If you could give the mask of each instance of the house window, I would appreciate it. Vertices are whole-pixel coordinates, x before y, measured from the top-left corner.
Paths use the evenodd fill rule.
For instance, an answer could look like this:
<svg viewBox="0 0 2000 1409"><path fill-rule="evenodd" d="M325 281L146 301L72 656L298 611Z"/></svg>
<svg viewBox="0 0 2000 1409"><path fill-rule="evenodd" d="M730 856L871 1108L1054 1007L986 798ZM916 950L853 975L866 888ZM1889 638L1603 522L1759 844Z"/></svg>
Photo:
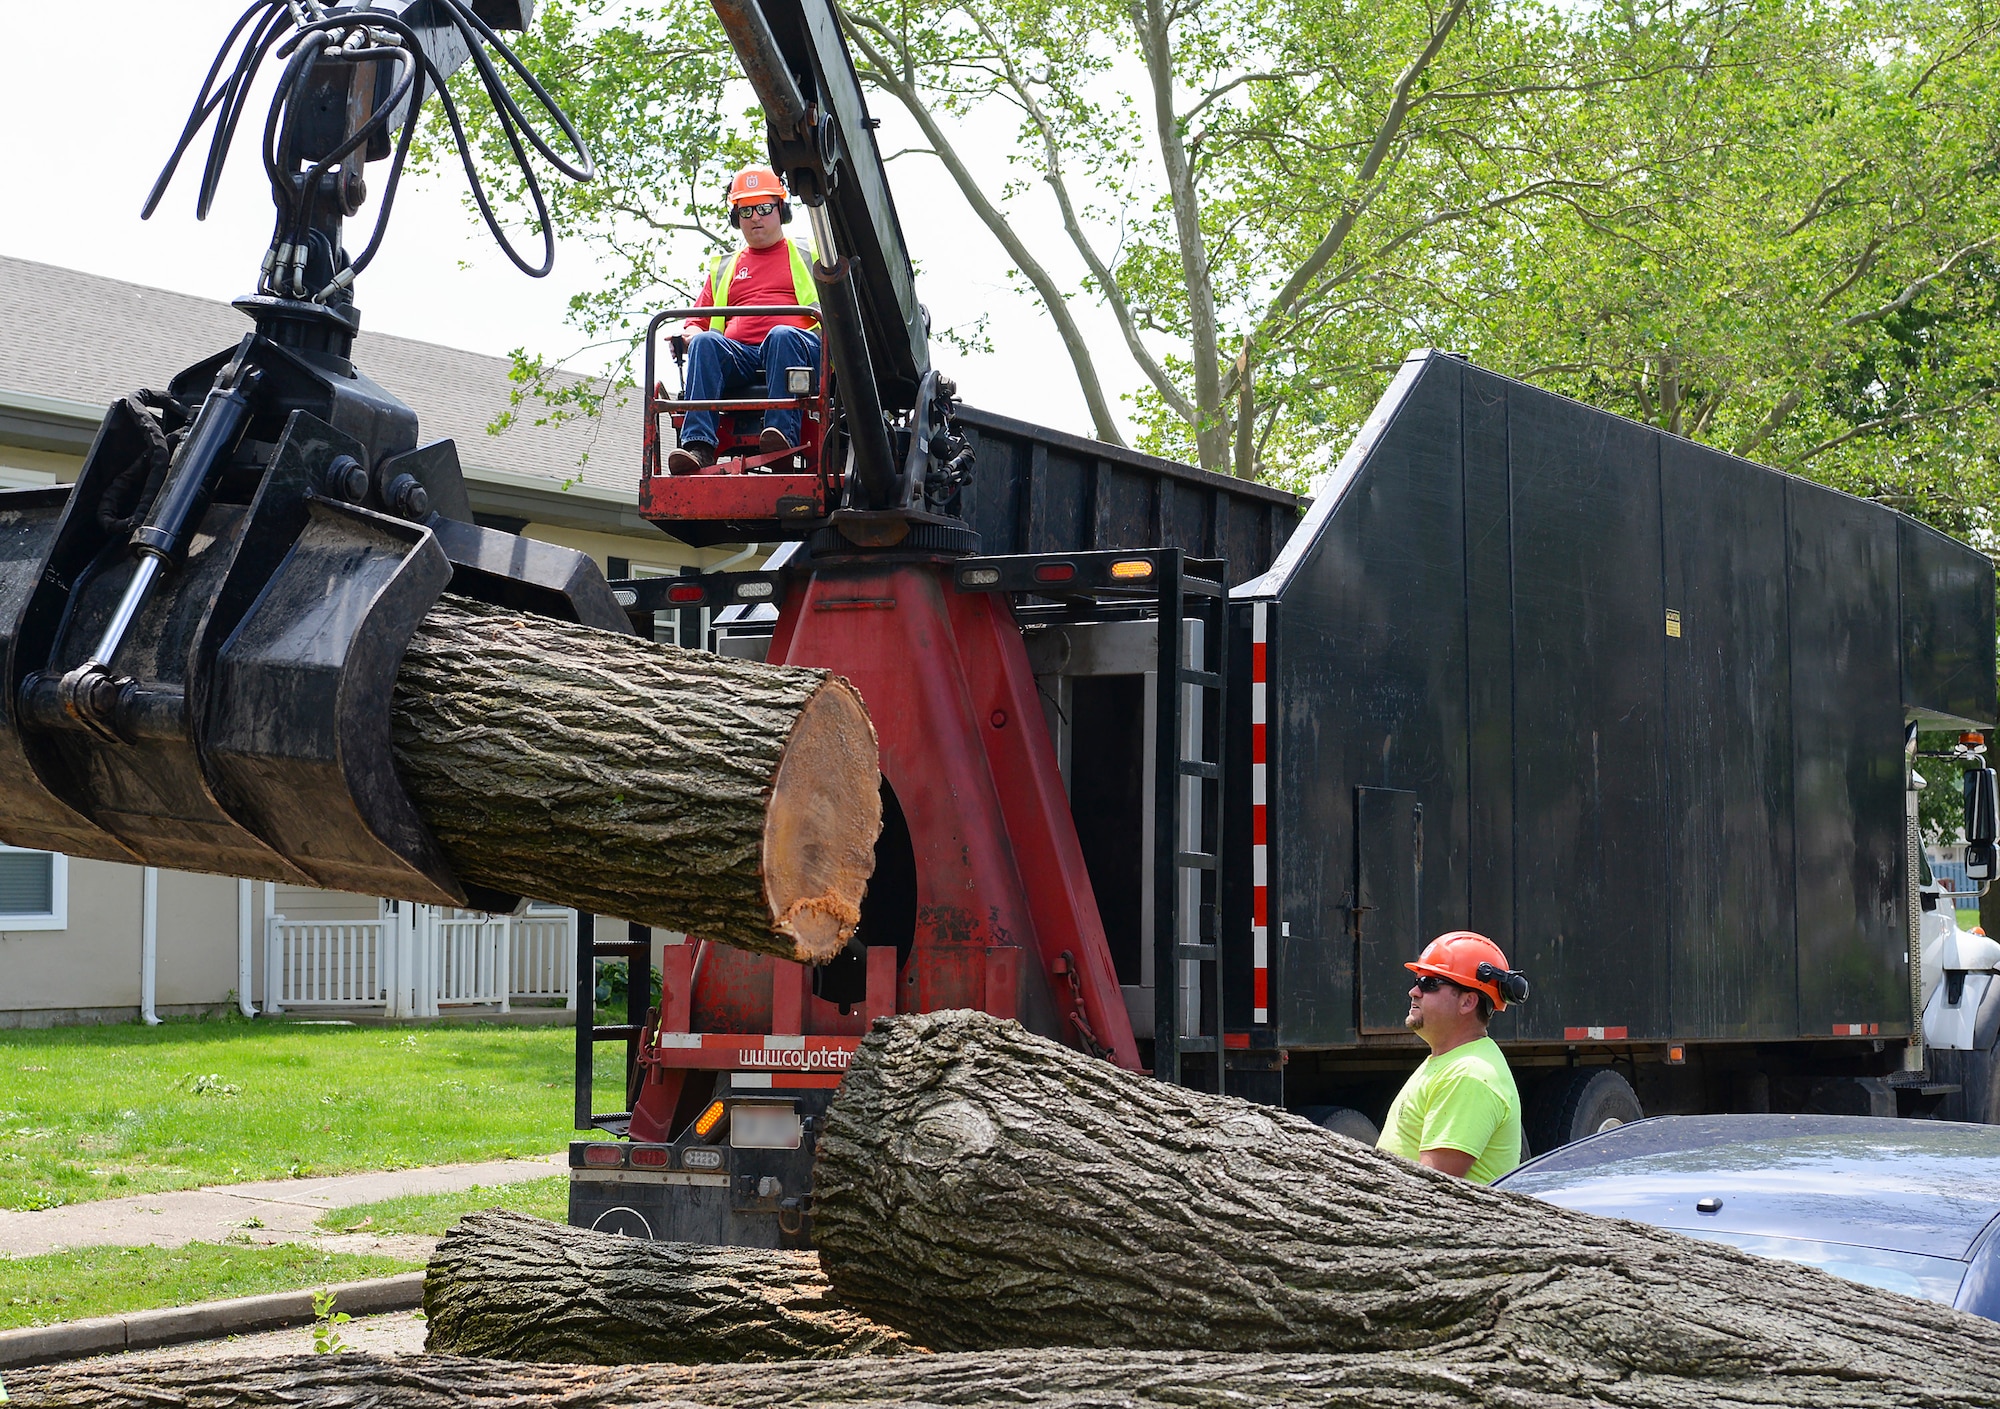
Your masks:
<svg viewBox="0 0 2000 1409"><path fill-rule="evenodd" d="M61 854L21 849L0 845L0 931L59 930L67 928L67 858Z"/></svg>

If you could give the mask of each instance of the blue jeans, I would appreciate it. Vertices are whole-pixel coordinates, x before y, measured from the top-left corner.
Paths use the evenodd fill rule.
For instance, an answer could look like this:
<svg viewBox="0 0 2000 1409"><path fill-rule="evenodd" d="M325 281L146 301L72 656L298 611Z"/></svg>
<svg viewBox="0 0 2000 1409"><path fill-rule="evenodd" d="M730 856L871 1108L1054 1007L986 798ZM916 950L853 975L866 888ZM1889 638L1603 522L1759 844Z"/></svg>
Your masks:
<svg viewBox="0 0 2000 1409"><path fill-rule="evenodd" d="M812 366L816 386L821 337L813 331L782 325L770 330L761 344L752 345L732 340L713 330L698 331L690 340L684 395L693 400L716 400L755 389L760 379L769 398L787 398L786 369L793 366ZM715 411L697 410L686 413L679 438L682 444L718 445L718 415ZM796 408L766 410L764 427L777 429L795 446L799 441L802 414Z"/></svg>

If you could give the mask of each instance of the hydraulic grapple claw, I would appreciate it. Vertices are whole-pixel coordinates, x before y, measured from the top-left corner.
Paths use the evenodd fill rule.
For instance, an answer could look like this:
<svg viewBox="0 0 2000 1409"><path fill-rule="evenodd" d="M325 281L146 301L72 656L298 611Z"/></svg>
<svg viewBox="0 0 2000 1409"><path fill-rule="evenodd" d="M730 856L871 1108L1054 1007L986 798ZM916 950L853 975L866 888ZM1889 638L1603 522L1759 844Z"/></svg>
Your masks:
<svg viewBox="0 0 2000 1409"><path fill-rule="evenodd" d="M394 766L389 716L397 672L412 635L444 591L614 630L630 629L597 568L582 554L464 523L470 508L451 442L417 446L415 414L332 354L282 346L260 335L175 379L174 396L195 408L186 425L164 425L175 413L128 398L111 407L72 490L0 492L0 838L18 846L447 904L506 909L517 898L462 885L403 790ZM173 466L147 483L154 502L132 504L142 457L155 457L164 436L176 441ZM203 391L229 398L227 435L204 433Z"/></svg>

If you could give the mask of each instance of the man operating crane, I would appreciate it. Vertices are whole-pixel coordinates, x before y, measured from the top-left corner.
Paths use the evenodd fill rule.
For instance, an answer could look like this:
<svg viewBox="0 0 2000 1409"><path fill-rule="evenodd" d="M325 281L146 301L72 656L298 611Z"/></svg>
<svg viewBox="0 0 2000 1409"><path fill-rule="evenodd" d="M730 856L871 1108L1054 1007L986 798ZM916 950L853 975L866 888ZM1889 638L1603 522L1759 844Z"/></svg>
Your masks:
<svg viewBox="0 0 2000 1409"><path fill-rule="evenodd" d="M793 215L780 179L769 167L748 167L737 173L727 192L730 222L740 233L744 246L714 260L695 304L702 307L794 305L818 306L818 292L805 254L781 230ZM671 339L676 351L687 356L684 396L691 400L715 400L761 386L771 399L787 398L787 368L818 366L821 345L815 318L808 315L735 315L688 320L685 331ZM719 415L711 409L687 412L677 446L667 459L672 474L698 473L716 464ZM766 409L758 450L764 454L780 453L798 444L802 413L794 406Z"/></svg>

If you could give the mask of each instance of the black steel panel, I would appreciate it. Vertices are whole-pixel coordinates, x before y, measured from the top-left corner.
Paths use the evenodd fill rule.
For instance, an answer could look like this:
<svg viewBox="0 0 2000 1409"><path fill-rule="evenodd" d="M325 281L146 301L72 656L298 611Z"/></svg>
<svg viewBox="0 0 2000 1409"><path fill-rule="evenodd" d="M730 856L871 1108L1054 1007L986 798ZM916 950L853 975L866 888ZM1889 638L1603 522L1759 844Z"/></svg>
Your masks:
<svg viewBox="0 0 2000 1409"><path fill-rule="evenodd" d="M1896 517L1889 510L1795 479L1788 482L1796 843L1799 1020L1801 1033L1829 1036L1835 1024L1878 1023L1883 1034L1909 1030L1910 996L1901 896L1904 826Z"/></svg>
<svg viewBox="0 0 2000 1409"><path fill-rule="evenodd" d="M957 419L976 447L974 475L961 504L986 553L1064 552L1178 546L1197 557L1226 550L1232 586L1266 572L1296 522L1305 502L1290 493L965 406Z"/></svg>
<svg viewBox="0 0 2000 1409"><path fill-rule="evenodd" d="M1902 697L1906 708L1939 722L1984 726L1995 722L1995 581L1992 561L1985 555L1905 516L1898 519L1902 644Z"/></svg>
<svg viewBox="0 0 2000 1409"><path fill-rule="evenodd" d="M1414 792L1361 786L1355 790L1356 841L1355 920L1360 989L1360 1027L1365 1033L1403 1031L1411 974L1403 965L1420 953L1426 937L1419 928L1423 864L1423 806Z"/></svg>
<svg viewBox="0 0 2000 1409"><path fill-rule="evenodd" d="M1161 546L1179 548L1194 556L1205 556L1209 548L1209 495L1199 488L1168 479L1158 480L1159 542Z"/></svg>
<svg viewBox="0 0 2000 1409"><path fill-rule="evenodd" d="M1353 1041L1356 1033L1353 920L1356 788L1395 788L1415 793L1424 809L1427 861L1417 931L1432 934L1464 924L1466 898L1466 679L1459 363L1435 358L1411 387L1390 423L1350 482L1329 492L1338 496L1319 532L1286 575L1282 614L1271 651L1272 721L1282 759L1272 767L1272 824L1282 851L1275 861L1272 923L1291 936L1274 938L1275 1017L1284 1046L1313 1046Z"/></svg>
<svg viewBox="0 0 2000 1409"><path fill-rule="evenodd" d="M1669 917L1672 936L1670 1017L1673 1036L1688 1038L1757 1038L1795 1035L1797 1029L1793 875L1791 691L1785 575L1785 477L1676 437L1660 438L1666 608L1679 614L1666 639Z"/></svg>
<svg viewBox="0 0 2000 1409"><path fill-rule="evenodd" d="M1467 829L1467 926L1491 937L1512 957L1515 951L1513 770L1514 766L1513 634L1506 381L1470 366L1464 372L1462 399L1464 462L1468 766ZM1520 1014L1516 1007L1495 1015L1495 1036L1511 1035Z"/></svg>
<svg viewBox="0 0 2000 1409"><path fill-rule="evenodd" d="M975 452L977 469L960 500L968 524L979 534L983 551L1007 554L1022 552L1020 531L1022 486L1026 483L1030 443L968 425L965 433Z"/></svg>
<svg viewBox="0 0 2000 1409"><path fill-rule="evenodd" d="M1154 481L1140 471L1099 460L1097 467L1093 519L1092 545L1105 550L1152 543L1154 539Z"/></svg>
<svg viewBox="0 0 2000 1409"><path fill-rule="evenodd" d="M1533 975L1537 998L1520 1013L1520 1036L1560 1037L1565 1026L1624 1026L1635 1039L1665 1032L1668 953L1662 752L1664 646L1657 436L1647 428L1526 387L1513 387L1508 399L1513 528L1515 655L1515 965Z"/></svg>
<svg viewBox="0 0 2000 1409"><path fill-rule="evenodd" d="M1027 501L1027 522L1023 552L1035 553L1074 551L1089 542L1088 521L1091 499L1087 460L1059 449L1037 446L1030 463L1030 475L1025 490Z"/></svg>

